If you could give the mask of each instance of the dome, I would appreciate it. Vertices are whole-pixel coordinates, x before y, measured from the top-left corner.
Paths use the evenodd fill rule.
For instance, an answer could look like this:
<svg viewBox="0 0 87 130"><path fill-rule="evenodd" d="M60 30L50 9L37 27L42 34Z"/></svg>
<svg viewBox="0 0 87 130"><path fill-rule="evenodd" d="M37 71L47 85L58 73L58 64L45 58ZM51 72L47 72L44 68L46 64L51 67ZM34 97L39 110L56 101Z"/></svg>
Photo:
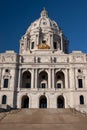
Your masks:
<svg viewBox="0 0 87 130"><path fill-rule="evenodd" d="M28 28L26 32L22 38L21 37L20 46L20 51L21 53L25 53L29 51L30 53L33 52L38 51L38 53L42 50L46 50L46 52L50 52L49 51L53 52L53 53L57 51L61 51L67 53L68 51L68 42L64 35L63 34L59 27L55 21L50 19L48 15L48 13L45 8L41 11L40 18L36 20L32 23L31 24Z"/></svg>
<svg viewBox="0 0 87 130"><path fill-rule="evenodd" d="M45 29L46 31L46 29L58 31L59 29L58 25L57 24L54 20L52 20L48 17L48 13L45 8L44 8L41 13L41 14L40 18L35 21L32 23L31 24L29 28L27 29L27 33L28 33L33 30L38 29L43 29L41 30Z"/></svg>

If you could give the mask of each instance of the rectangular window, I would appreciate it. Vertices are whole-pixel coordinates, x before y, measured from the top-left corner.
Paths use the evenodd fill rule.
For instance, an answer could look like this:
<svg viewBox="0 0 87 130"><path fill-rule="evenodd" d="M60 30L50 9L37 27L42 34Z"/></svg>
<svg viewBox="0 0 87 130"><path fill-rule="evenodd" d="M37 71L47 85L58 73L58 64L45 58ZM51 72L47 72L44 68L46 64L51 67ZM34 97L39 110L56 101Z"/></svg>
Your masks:
<svg viewBox="0 0 87 130"><path fill-rule="evenodd" d="M34 49L34 42L32 42L31 45L31 49Z"/></svg>
<svg viewBox="0 0 87 130"><path fill-rule="evenodd" d="M38 56L38 63L40 63L40 58Z"/></svg>
<svg viewBox="0 0 87 130"><path fill-rule="evenodd" d="M58 43L54 42L54 49L57 49L57 44Z"/></svg>
<svg viewBox="0 0 87 130"><path fill-rule="evenodd" d="M56 63L56 57L54 57L54 63Z"/></svg>
<svg viewBox="0 0 87 130"><path fill-rule="evenodd" d="M8 79L4 79L4 86L2 87L7 88L8 88Z"/></svg>
<svg viewBox="0 0 87 130"><path fill-rule="evenodd" d="M26 83L26 88L31 88L31 87L30 83Z"/></svg>
<svg viewBox="0 0 87 130"><path fill-rule="evenodd" d="M61 83L57 83L57 88L61 88Z"/></svg>
<svg viewBox="0 0 87 130"><path fill-rule="evenodd" d="M84 104L84 98L81 94L80 99L80 103L81 105Z"/></svg>
<svg viewBox="0 0 87 130"><path fill-rule="evenodd" d="M79 88L83 88L83 84L82 79L78 79L78 86Z"/></svg>

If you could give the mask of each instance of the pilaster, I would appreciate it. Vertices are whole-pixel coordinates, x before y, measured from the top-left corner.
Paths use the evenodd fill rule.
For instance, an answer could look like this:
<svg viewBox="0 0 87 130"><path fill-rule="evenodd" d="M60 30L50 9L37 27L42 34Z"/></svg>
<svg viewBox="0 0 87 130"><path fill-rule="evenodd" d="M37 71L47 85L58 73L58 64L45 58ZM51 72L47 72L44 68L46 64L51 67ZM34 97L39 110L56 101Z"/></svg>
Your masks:
<svg viewBox="0 0 87 130"><path fill-rule="evenodd" d="M61 31L61 49L63 52L63 35Z"/></svg>

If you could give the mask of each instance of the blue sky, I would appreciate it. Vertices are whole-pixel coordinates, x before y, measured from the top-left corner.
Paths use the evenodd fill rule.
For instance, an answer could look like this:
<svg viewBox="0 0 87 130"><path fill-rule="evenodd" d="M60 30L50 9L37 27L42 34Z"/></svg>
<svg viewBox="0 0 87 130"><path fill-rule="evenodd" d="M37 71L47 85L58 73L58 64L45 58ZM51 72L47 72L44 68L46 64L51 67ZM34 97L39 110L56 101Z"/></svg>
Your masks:
<svg viewBox="0 0 87 130"><path fill-rule="evenodd" d="M18 54L19 50L19 41L26 31L28 27L34 20L38 19L43 8L44 6L48 12L50 18L56 21L58 24L62 29L65 35L69 39L70 43L69 48L70 48L70 52L73 50L81 50L86 53L87 51L87 0L0 0L0 53L5 52L5 50L15 50Z"/></svg>

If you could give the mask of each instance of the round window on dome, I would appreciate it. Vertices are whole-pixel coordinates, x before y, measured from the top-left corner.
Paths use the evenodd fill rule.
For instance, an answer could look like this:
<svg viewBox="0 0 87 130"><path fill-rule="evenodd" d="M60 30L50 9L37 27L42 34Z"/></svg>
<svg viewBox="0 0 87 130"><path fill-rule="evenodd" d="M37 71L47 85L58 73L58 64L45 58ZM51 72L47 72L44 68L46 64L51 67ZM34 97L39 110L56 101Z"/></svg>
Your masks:
<svg viewBox="0 0 87 130"><path fill-rule="evenodd" d="M44 22L43 21L43 25L46 25L48 23Z"/></svg>
<svg viewBox="0 0 87 130"><path fill-rule="evenodd" d="M58 26L54 23L53 26L56 27Z"/></svg>
<svg viewBox="0 0 87 130"><path fill-rule="evenodd" d="M34 23L34 26L36 26L36 23Z"/></svg>

